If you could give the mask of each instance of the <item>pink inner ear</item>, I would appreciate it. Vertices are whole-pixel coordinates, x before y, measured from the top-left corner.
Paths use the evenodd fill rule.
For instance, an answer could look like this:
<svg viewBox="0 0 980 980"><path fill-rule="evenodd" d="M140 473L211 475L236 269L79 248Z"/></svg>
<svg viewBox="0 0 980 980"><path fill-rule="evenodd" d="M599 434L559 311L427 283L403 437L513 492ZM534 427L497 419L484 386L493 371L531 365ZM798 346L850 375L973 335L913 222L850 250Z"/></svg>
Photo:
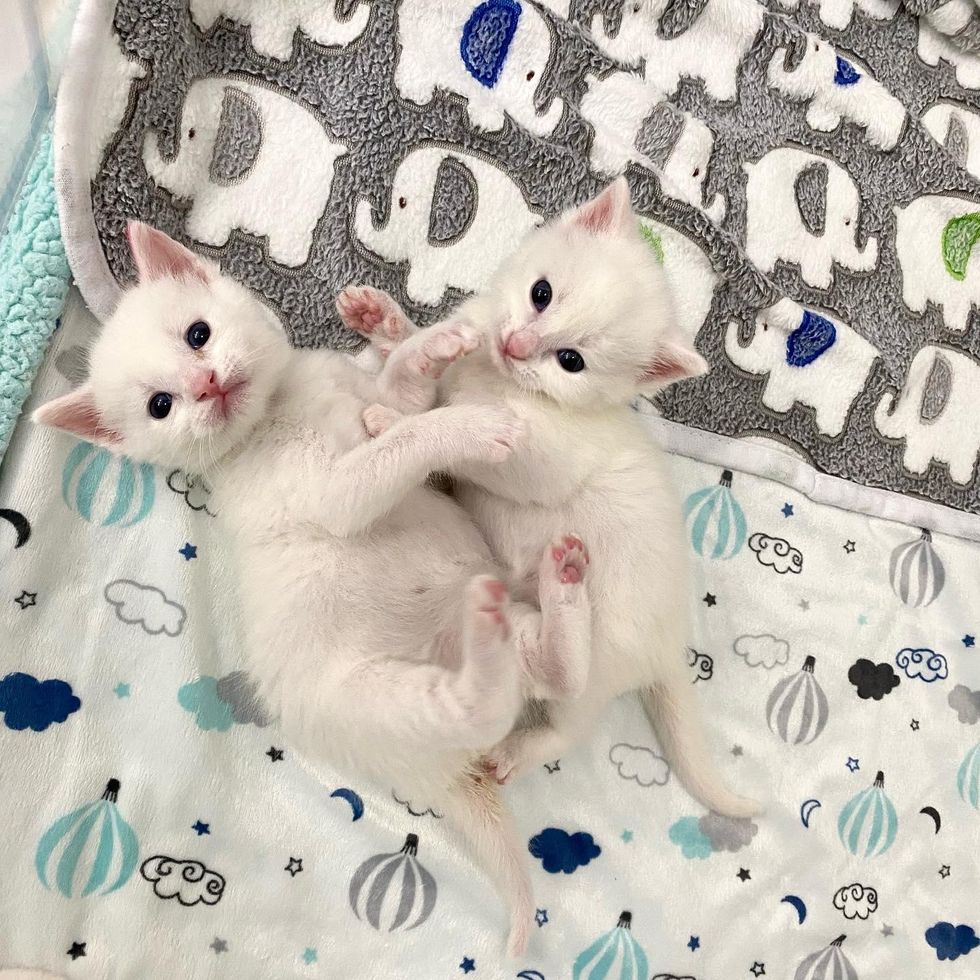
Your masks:
<svg viewBox="0 0 980 980"><path fill-rule="evenodd" d="M63 430L93 443L109 446L113 446L121 443L121 436L113 430L104 426L89 389L85 385L76 391L43 405L35 412L33 417L35 422Z"/></svg>
<svg viewBox="0 0 980 980"><path fill-rule="evenodd" d="M674 342L667 342L662 345L653 359L642 372L641 383L666 384L690 377L695 377L707 372L709 367L704 358L694 350Z"/></svg>
<svg viewBox="0 0 980 980"><path fill-rule="evenodd" d="M207 284L209 278L207 265L194 253L162 232L142 222L128 221L126 228L126 237L137 268L140 283L151 282L165 277L176 278L194 278Z"/></svg>
<svg viewBox="0 0 980 980"><path fill-rule="evenodd" d="M598 234L632 227L635 223L632 215L630 191L626 178L621 176L598 195L575 211L573 217L575 223L594 234Z"/></svg>

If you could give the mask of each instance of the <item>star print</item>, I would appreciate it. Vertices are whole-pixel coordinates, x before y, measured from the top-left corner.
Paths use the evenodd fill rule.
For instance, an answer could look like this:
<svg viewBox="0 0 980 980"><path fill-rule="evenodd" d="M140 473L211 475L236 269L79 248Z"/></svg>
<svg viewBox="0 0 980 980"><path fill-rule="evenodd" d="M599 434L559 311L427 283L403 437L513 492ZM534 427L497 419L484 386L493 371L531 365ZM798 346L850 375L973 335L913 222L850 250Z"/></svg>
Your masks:
<svg viewBox="0 0 980 980"><path fill-rule="evenodd" d="M127 683L120 682L113 690L118 699L127 698L130 696L130 685Z"/></svg>
<svg viewBox="0 0 980 980"><path fill-rule="evenodd" d="M687 944L688 948L693 952L697 950L700 946L700 942L699 937L695 936L691 936Z"/></svg>
<svg viewBox="0 0 980 980"><path fill-rule="evenodd" d="M974 647L975 643L975 636L973 635L967 634L963 636L962 641L965 648L970 648Z"/></svg>
<svg viewBox="0 0 980 980"><path fill-rule="evenodd" d="M910 728L914 731L918 731L920 727L920 722L916 719L912 719L910 723Z"/></svg>
<svg viewBox="0 0 980 980"><path fill-rule="evenodd" d="M744 752L742 746L735 744L731 750L731 754L735 757L739 757L743 756Z"/></svg>
<svg viewBox="0 0 980 980"><path fill-rule="evenodd" d="M299 873L303 870L302 863L302 859L298 859L290 857L287 866L283 869L290 873L292 877Z"/></svg>
<svg viewBox="0 0 980 980"><path fill-rule="evenodd" d="M548 914L546 909L537 909L535 915L535 920L538 926L541 927L549 921Z"/></svg>
<svg viewBox="0 0 980 980"><path fill-rule="evenodd" d="M317 953L315 949L307 947L302 954L302 958L307 964L311 964L317 962Z"/></svg>
<svg viewBox="0 0 980 980"><path fill-rule="evenodd" d="M284 754L283 750L272 747L265 753L269 757L272 762L283 761Z"/></svg>
<svg viewBox="0 0 980 980"><path fill-rule="evenodd" d="M856 546L854 541L849 539L843 546L844 551L849 554L853 554L856 550Z"/></svg>
<svg viewBox="0 0 980 980"><path fill-rule="evenodd" d="M465 975L476 970L475 962L472 958L464 957L459 967Z"/></svg>
<svg viewBox="0 0 980 980"><path fill-rule="evenodd" d="M197 557L197 547L188 542L180 549L178 549L178 553L184 557L187 562Z"/></svg>
<svg viewBox="0 0 980 980"><path fill-rule="evenodd" d="M743 882L751 879L750 870L741 867L737 873L737 877Z"/></svg>
<svg viewBox="0 0 980 980"><path fill-rule="evenodd" d="M621 837L624 843L629 843L633 841L634 833L630 830L624 830Z"/></svg>
<svg viewBox="0 0 980 980"><path fill-rule="evenodd" d="M86 942L75 941L67 952L65 954L71 956L72 960L76 960L80 957L86 956Z"/></svg>
<svg viewBox="0 0 980 980"><path fill-rule="evenodd" d="M198 836L210 834L209 823L204 823L199 818L193 826L192 824L192 829L195 830Z"/></svg>
<svg viewBox="0 0 980 980"><path fill-rule="evenodd" d="M14 599L14 600L20 607L23 610L36 605L37 593L33 593L23 590L19 596Z"/></svg>
<svg viewBox="0 0 980 980"><path fill-rule="evenodd" d="M704 597L702 601L709 607L714 607L717 603L717 599L715 595L708 592Z"/></svg>
<svg viewBox="0 0 980 980"><path fill-rule="evenodd" d="M950 877L950 866L945 864L938 871L940 877L944 879Z"/></svg>
<svg viewBox="0 0 980 980"><path fill-rule="evenodd" d="M785 519L791 517L794 513L793 506L787 502L781 509Z"/></svg>
<svg viewBox="0 0 980 980"><path fill-rule="evenodd" d="M213 942L209 946L215 953L217 955L223 952L228 952L228 948L227 941L218 937L215 937Z"/></svg>
<svg viewBox="0 0 980 980"><path fill-rule="evenodd" d="M883 923L881 930L882 935L886 937L894 935L894 930L892 926Z"/></svg>
<svg viewBox="0 0 980 980"><path fill-rule="evenodd" d="M560 771L560 760L556 759L553 763L546 763L544 764L546 771L550 774L555 772Z"/></svg>
<svg viewBox="0 0 980 980"><path fill-rule="evenodd" d="M799 608L803 611L809 611L810 605L809 601L805 599L801 599L798 604Z"/></svg>
<svg viewBox="0 0 980 980"><path fill-rule="evenodd" d="M859 759L849 756L845 764L846 766L852 773L859 770Z"/></svg>
<svg viewBox="0 0 980 980"><path fill-rule="evenodd" d="M750 969L750 971L755 977L759 977L765 975L765 967L763 963L756 961Z"/></svg>
<svg viewBox="0 0 980 980"><path fill-rule="evenodd" d="M862 613L858 617L858 621L857 619L859 625L867 625L868 621L867 615Z"/></svg>

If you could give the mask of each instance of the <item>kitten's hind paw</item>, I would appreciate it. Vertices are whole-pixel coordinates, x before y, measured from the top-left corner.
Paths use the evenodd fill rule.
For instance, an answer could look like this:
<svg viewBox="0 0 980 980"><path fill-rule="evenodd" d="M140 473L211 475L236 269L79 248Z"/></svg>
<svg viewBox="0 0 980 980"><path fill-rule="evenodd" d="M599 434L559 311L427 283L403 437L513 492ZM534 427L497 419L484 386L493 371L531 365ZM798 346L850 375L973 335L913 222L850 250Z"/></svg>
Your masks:
<svg viewBox="0 0 980 980"><path fill-rule="evenodd" d="M374 438L385 432L402 417L396 410L380 404L374 404L364 409L362 413L362 419L365 429L370 437Z"/></svg>
<svg viewBox="0 0 980 980"><path fill-rule="evenodd" d="M576 536L569 534L556 541L547 548L542 563L542 577L546 576L563 585L577 585L582 583L589 561L588 553L582 541Z"/></svg>

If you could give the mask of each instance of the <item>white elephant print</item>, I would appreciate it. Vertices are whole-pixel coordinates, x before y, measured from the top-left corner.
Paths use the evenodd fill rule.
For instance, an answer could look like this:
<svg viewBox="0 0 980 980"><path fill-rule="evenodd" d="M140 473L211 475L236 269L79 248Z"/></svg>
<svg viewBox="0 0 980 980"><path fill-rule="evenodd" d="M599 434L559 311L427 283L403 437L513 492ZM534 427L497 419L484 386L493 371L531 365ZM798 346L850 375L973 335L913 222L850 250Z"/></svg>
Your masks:
<svg viewBox="0 0 980 980"><path fill-rule="evenodd" d="M255 236L268 236L268 257L286 266L301 266L308 258L316 226L329 199L335 161L348 150L342 144L333 142L314 115L302 105L262 85L216 76L195 81L187 92L182 111L176 158L167 161L161 153L159 139L147 133L143 150L144 164L155 182L177 196L192 201L186 220L186 232L199 242L215 246L225 245L234 227Z"/></svg>
<svg viewBox="0 0 980 980"><path fill-rule="evenodd" d="M927 65L937 66L942 59L948 62L955 70L956 81L965 89L980 89L980 55L959 49L947 38L930 26L923 17L918 17L918 37L917 52L920 59Z"/></svg>
<svg viewBox="0 0 980 980"><path fill-rule="evenodd" d="M922 123L927 130L950 154L956 163L976 177L980 179L980 114L960 105L941 102L931 107L921 118Z"/></svg>
<svg viewBox="0 0 980 980"><path fill-rule="evenodd" d="M903 279L903 301L912 312L923 313L930 301L941 308L944 321L949 330L964 332L968 327L972 309L980 306L980 247L976 247L980 236L980 202L953 196L927 195L916 199L905 208L895 207L897 219L896 248Z"/></svg>
<svg viewBox="0 0 980 980"><path fill-rule="evenodd" d="M652 165L665 177L663 189L667 195L702 209L713 220L720 221L725 214L726 202L722 195L716 193L710 202L705 201L703 190L714 141L713 133L701 120L668 104L662 91L639 76L628 72L613 72L601 78L586 76L588 90L581 100L579 111L584 119L592 124L595 133L591 149L591 166L599 173L610 176L621 174L629 164Z"/></svg>
<svg viewBox="0 0 980 980"><path fill-rule="evenodd" d="M539 84L550 62L552 34L541 13L530 4L507 0L403 0L398 9L398 34L400 47L394 82L402 98L419 105L430 103L438 87L464 97L471 124L481 129L495 131L503 128L506 114L534 135L549 136L563 117L563 102L556 98L546 110L539 111L535 102Z"/></svg>
<svg viewBox="0 0 980 980"><path fill-rule="evenodd" d="M732 363L748 373L767 376L761 402L775 412L788 413L796 403L813 408L817 430L832 439L841 434L854 401L863 389L879 351L848 325L824 312L805 310L789 299L783 299L757 315L752 338L746 347L739 344L739 324L729 323L725 339L725 350Z"/></svg>
<svg viewBox="0 0 980 980"><path fill-rule="evenodd" d="M850 25L855 8L860 10L872 19L885 21L893 18L899 7L900 0L803 0L809 4L819 7L819 16L822 22L831 28L842 30ZM784 9L796 10L802 0L777 0Z"/></svg>
<svg viewBox="0 0 980 980"><path fill-rule="evenodd" d="M743 164L747 174L746 253L762 272L773 272L777 260L798 265L803 280L812 286L826 290L832 284L834 263L856 272L868 272L876 267L878 255L878 240L871 236L861 248L856 243L861 202L857 186L846 170L834 161L794 147L777 147L756 162Z"/></svg>
<svg viewBox="0 0 980 980"><path fill-rule="evenodd" d="M980 364L961 352L936 346L925 346L917 352L911 364L905 385L900 396L888 391L883 395L875 411L874 422L876 429L886 438L904 441L903 466L910 473L924 477L933 461L946 465L952 482L966 487L973 481L980 447L980 415L977 411L977 394L980 390Z"/></svg>
<svg viewBox="0 0 980 980"><path fill-rule="evenodd" d="M623 6L619 31L612 35L605 32L602 16L596 13L590 28L595 42L605 53L623 63L633 66L645 61L645 79L668 95L674 92L682 76L703 79L708 96L720 100L732 100L736 97L739 66L753 44L763 24L764 7L752 0L651 0L635 3L626 1Z"/></svg>
<svg viewBox="0 0 980 980"><path fill-rule="evenodd" d="M258 54L284 61L291 57L295 32L299 30L313 41L323 46L346 46L363 32L369 18L370 8L367 3L359 3L345 19L338 16L335 9L336 0L291 0L287 3L275 3L268 0L190 0L190 12L193 22L204 32L209 31L219 17L223 16L235 22L249 25L252 46Z"/></svg>
<svg viewBox="0 0 980 980"><path fill-rule="evenodd" d="M520 190L505 173L479 156L439 146L425 146L412 150L399 165L392 182L390 212L380 225L375 226L370 202L361 199L355 207L353 227L356 238L372 252L390 262L411 262L405 288L412 301L431 305L439 303L450 286L466 291L479 289L496 266L515 249L526 233L542 219L530 211Z"/></svg>
<svg viewBox="0 0 980 980"><path fill-rule="evenodd" d="M889 150L897 144L905 124L906 108L873 78L864 66L859 67L838 54L828 42L812 34L798 34L790 45L776 49L768 67L768 81L771 86L794 100L809 102L805 120L812 130L831 133L845 120L865 129L868 141L882 150Z"/></svg>

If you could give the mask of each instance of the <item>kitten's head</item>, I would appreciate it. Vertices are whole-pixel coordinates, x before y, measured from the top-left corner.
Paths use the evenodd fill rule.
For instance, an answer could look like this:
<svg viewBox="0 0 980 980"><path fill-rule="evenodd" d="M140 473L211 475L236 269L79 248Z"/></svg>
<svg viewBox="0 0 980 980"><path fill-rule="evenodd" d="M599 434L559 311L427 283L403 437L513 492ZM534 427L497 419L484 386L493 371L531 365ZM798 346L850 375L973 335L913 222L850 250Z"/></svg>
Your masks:
<svg viewBox="0 0 980 980"><path fill-rule="evenodd" d="M138 284L126 292L89 353L89 379L75 391L45 404L34 413L34 420L140 460L201 473L249 436L265 411L289 356L289 344L275 316L246 289L220 272L219 268L146 224L130 222L126 234L138 272Z"/></svg>
<svg viewBox="0 0 980 980"><path fill-rule="evenodd" d="M504 307L490 344L490 357L499 370L524 390L544 394L559 403L577 407L627 403L638 393L653 393L669 383L706 372L707 364L677 330L665 277L648 244L641 238L638 221L631 209L629 186L621 177L594 199L530 233L518 251L501 265L486 292L497 312Z"/></svg>

